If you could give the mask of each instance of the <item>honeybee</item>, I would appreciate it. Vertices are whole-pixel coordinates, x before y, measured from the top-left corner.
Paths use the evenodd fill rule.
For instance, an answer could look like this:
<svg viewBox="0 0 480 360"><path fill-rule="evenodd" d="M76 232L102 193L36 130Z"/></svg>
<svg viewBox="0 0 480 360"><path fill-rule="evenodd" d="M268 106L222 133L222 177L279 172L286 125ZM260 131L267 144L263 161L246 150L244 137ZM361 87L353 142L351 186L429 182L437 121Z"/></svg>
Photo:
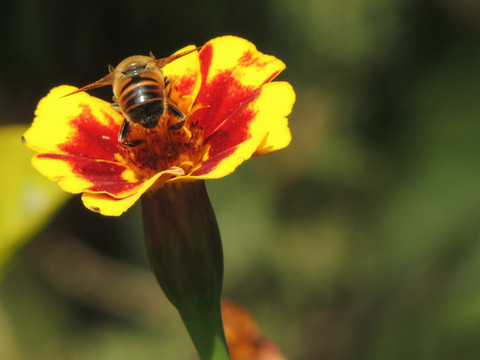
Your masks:
<svg viewBox="0 0 480 360"><path fill-rule="evenodd" d="M117 141L126 146L133 147L141 144L145 141L141 139L126 140L129 128L133 124L138 124L147 129L153 129L169 114L180 120L168 129L175 130L182 128L186 117L175 105L170 99L166 90L171 81L163 75L162 68L173 61L199 49L195 48L165 58L157 59L151 54L147 56L137 55L126 58L114 68L110 65L108 75L67 95L70 95L95 88L112 85L114 97L112 107L125 117Z"/></svg>

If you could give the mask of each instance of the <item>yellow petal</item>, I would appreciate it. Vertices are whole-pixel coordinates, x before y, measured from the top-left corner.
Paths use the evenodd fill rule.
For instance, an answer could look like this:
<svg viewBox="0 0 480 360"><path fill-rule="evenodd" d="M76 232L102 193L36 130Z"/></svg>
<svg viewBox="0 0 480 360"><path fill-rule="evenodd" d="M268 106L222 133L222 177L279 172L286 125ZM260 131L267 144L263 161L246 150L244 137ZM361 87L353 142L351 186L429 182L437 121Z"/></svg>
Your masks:
<svg viewBox="0 0 480 360"><path fill-rule="evenodd" d="M200 71L200 64L198 52L193 52L176 60L166 65L163 69L164 75L170 80L176 91L171 93L172 99L178 103L181 103L181 97L188 97L190 101L188 102L190 107L182 110L188 113L199 91L202 81ZM194 45L190 45L176 52L178 53L190 50L196 47Z"/></svg>
<svg viewBox="0 0 480 360"><path fill-rule="evenodd" d="M290 84L283 82L274 82L263 85L257 95L251 102L240 108L218 129L219 137L218 143L214 133L207 143L210 147L201 163L194 168L190 175L181 179L209 179L222 177L231 173L243 162L253 156L283 148L289 144L291 137L286 116L290 113L295 99L295 95ZM237 119L247 119L250 115L251 120L246 121L247 131L238 128L239 121ZM182 181L176 178L169 181ZM233 136L227 136L231 132Z"/></svg>
<svg viewBox="0 0 480 360"><path fill-rule="evenodd" d="M223 177L231 173L242 163L252 157L252 155L261 144L263 139L261 138L254 138L242 142L234 147L230 148L226 155L219 153L214 157L203 160L199 167L194 170L190 175L169 179L168 182L191 181L202 179L214 179Z"/></svg>
<svg viewBox="0 0 480 360"><path fill-rule="evenodd" d="M108 216L119 216L127 210L147 191L151 190L152 187L157 187L162 186L169 177L183 175L183 173L179 173L179 169L173 169L160 172L138 186L132 195L124 198L115 198L107 194L101 193L84 192L82 196L82 200L85 206L86 207L91 210Z"/></svg>
<svg viewBox="0 0 480 360"><path fill-rule="evenodd" d="M206 51L210 45L212 52L211 61L208 70L208 74L206 78L207 83L211 82L217 75L227 70L232 72L232 77L238 80L246 87L258 87L263 84L266 80L270 81L285 68L285 64L280 60L273 56L264 54L258 51L254 44L244 39L233 36L223 36L211 40L207 42L201 52ZM266 79L264 74L268 74Z"/></svg>
<svg viewBox="0 0 480 360"><path fill-rule="evenodd" d="M250 132L252 137L263 136L267 135L265 141L256 151L257 155L266 153L286 147L291 142L291 134L288 125L288 121L286 116L290 114L295 100L295 94L291 85L286 82L274 82L263 85L259 98L254 103L253 109L256 113L256 117L250 126Z"/></svg>
<svg viewBox="0 0 480 360"><path fill-rule="evenodd" d="M36 155L31 160L33 166L42 174L49 178L50 180L58 182L59 187L63 190L75 194L80 193L91 186L92 186L92 183L75 175L71 166L71 165L64 161L52 158L43 158Z"/></svg>
<svg viewBox="0 0 480 360"><path fill-rule="evenodd" d="M82 120L81 116L87 108L93 120L103 129L110 129L109 133L104 133L103 136L116 139L122 122L123 118L120 114L112 109L111 104L82 92L68 96L64 96L78 89L72 86L62 85L51 90L49 94L39 102L38 106L35 113L36 116L31 127L25 132L24 137L26 146L40 153L65 153L64 145L72 141L78 131L78 124L72 124L73 119L80 123Z"/></svg>

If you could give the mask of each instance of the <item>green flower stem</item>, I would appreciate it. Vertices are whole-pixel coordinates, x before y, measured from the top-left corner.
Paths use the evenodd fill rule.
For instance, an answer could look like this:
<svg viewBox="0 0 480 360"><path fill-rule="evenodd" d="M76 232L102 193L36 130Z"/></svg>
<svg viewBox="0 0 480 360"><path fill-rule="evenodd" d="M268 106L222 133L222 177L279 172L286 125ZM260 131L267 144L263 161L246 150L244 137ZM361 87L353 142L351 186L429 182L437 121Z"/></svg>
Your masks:
<svg viewBox="0 0 480 360"><path fill-rule="evenodd" d="M219 302L218 305L208 311L198 313L189 315L185 314L181 314L184 324L187 329L202 360L230 360L228 349L225 338L221 314L221 307Z"/></svg>
<svg viewBox="0 0 480 360"><path fill-rule="evenodd" d="M220 304L223 276L223 255L220 235L215 216L203 181L167 184L142 196L142 214L147 252L152 269L166 296L178 310L194 344L202 360L221 359L229 359L222 323Z"/></svg>

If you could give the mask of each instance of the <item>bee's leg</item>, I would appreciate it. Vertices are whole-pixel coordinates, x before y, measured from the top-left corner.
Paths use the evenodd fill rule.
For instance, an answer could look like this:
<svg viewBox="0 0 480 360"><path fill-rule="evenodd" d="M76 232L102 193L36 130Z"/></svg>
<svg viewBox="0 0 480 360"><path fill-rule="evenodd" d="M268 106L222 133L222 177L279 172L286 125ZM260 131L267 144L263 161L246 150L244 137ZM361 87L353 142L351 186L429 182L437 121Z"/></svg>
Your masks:
<svg viewBox="0 0 480 360"><path fill-rule="evenodd" d="M181 120L167 129L171 130L177 130L182 128L185 122L186 116L177 108L173 105L169 103L168 104L168 111L173 115L179 119Z"/></svg>
<svg viewBox="0 0 480 360"><path fill-rule="evenodd" d="M116 97L115 96L112 98L113 102L111 105L112 109L113 109L118 112L121 113L122 113L121 108L117 101Z"/></svg>
<svg viewBox="0 0 480 360"><path fill-rule="evenodd" d="M118 140L122 145L130 147L134 147L139 145L145 142L144 140L132 140L126 141L125 138L127 135L129 128L130 124L129 124L128 120L124 119L121 129L119 133Z"/></svg>
<svg viewBox="0 0 480 360"><path fill-rule="evenodd" d="M170 97L173 87L173 86L171 82L170 78L169 78L165 76L164 79L164 83L166 98L175 103L171 98L171 95Z"/></svg>
<svg viewBox="0 0 480 360"><path fill-rule="evenodd" d="M143 140L131 140L129 141L122 141L121 144L128 147L135 147L140 145L146 142Z"/></svg>
<svg viewBox="0 0 480 360"><path fill-rule="evenodd" d="M125 118L124 120L121 127L118 137L118 141L121 142L124 140L128 132L129 127L129 123ZM113 103L112 106L113 108Z"/></svg>
<svg viewBox="0 0 480 360"><path fill-rule="evenodd" d="M184 121L186 117L183 113L183 112L173 105L169 103L168 104L168 111L173 115L179 119L183 121Z"/></svg>
<svg viewBox="0 0 480 360"><path fill-rule="evenodd" d="M181 110L180 110L176 107L176 103L170 97L170 96L172 89L171 83L169 78L165 77L164 80L165 81L166 95L164 100L167 105L167 109L169 113L173 115L177 118L181 120L168 128L168 130L178 130L182 128L185 122L186 117Z"/></svg>

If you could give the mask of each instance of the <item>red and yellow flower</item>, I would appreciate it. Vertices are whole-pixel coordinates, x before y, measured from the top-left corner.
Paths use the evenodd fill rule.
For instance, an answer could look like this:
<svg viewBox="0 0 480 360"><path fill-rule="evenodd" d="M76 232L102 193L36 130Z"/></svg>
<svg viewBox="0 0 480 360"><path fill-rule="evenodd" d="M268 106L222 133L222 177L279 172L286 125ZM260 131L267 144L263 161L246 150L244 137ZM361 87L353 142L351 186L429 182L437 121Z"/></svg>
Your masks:
<svg viewBox="0 0 480 360"><path fill-rule="evenodd" d="M141 134L150 140L136 147L128 147L119 143L118 136L124 117L109 104L84 92L65 97L77 88L65 85L55 88L39 103L33 125L24 135L25 144L39 153L32 158L32 163L40 172L58 183L63 190L73 193L82 193L82 200L87 208L105 215L120 215L136 202L145 192L159 188L166 183L173 182L220 178L234 171L237 166L253 156L270 152L287 146L291 138L286 116L290 113L295 99L295 94L289 83L281 81L271 82L285 67L284 63L275 57L263 54L257 50L253 44L243 39L231 36L225 36L208 41L199 51L195 51L165 66L163 71L173 85L169 95L183 113L187 114L185 125L180 129L168 132L161 126ZM179 51L195 48L191 45Z"/></svg>

